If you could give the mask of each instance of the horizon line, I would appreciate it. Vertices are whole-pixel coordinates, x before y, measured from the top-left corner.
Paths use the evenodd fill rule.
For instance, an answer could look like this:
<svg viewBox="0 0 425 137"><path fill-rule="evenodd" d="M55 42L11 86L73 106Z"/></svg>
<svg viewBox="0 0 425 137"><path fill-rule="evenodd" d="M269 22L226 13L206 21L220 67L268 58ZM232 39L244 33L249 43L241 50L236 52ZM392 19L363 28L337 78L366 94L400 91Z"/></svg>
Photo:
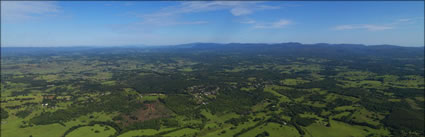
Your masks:
<svg viewBox="0 0 425 137"><path fill-rule="evenodd" d="M256 43L252 42L252 43L232 42L223 43L217 42L191 42L191 43L171 44L152 45L144 44L137 44L117 45L77 45L57 46L6 46L0 45L0 48L64 48L81 47L85 47L89 48L89 47L93 48L94 47L98 48L117 47L158 47L177 46L195 44L219 44L223 45L234 44L265 44L269 45L284 44L294 43L304 45L316 45L320 44L337 45L349 45L370 46L386 46L407 47L425 47L425 45L419 46L407 46L388 44L368 44L348 43L328 43L324 42L318 43L309 43L293 42L289 42L269 43L262 42Z"/></svg>

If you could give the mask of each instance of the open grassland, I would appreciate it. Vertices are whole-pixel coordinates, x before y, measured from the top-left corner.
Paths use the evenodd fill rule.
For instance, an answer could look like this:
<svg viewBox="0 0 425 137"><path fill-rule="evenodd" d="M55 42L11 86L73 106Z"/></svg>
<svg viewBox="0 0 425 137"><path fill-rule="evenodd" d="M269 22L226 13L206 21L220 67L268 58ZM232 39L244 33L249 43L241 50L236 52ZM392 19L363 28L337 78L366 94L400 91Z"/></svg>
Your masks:
<svg viewBox="0 0 425 137"><path fill-rule="evenodd" d="M112 135L116 132L115 129L112 128L107 126L99 125L95 124L97 125L91 126L87 126L81 127L73 131L67 135L65 136L68 137L81 137L85 136L96 137L106 137Z"/></svg>
<svg viewBox="0 0 425 137"><path fill-rule="evenodd" d="M262 125L251 130L241 135L241 136L246 137L254 137L259 134L265 131L269 133L271 137L299 137L300 135L297 130L296 128L289 126L282 126L278 124L274 123L268 123L263 125Z"/></svg>
<svg viewBox="0 0 425 137"><path fill-rule="evenodd" d="M337 137L348 136L361 137L369 135L382 136L388 136L390 131L382 129L378 130L366 127L359 126L355 126L332 120L330 120L330 123L331 127L328 127L315 123L305 128L306 132L307 132L307 136L316 137Z"/></svg>

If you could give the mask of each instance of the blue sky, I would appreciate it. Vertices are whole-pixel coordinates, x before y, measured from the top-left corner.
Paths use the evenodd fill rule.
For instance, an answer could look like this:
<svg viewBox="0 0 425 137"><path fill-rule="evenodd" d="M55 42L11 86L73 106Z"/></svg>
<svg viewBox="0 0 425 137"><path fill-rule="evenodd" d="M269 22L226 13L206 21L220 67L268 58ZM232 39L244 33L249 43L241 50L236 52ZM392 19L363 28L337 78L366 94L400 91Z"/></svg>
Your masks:
<svg viewBox="0 0 425 137"><path fill-rule="evenodd" d="M313 43L345 43L375 45L380 44L388 44L404 46L424 46L424 2L373 2L369 1L359 2L340 1L336 2L323 2L299 1L295 2L275 1L264 2L260 1L247 2L233 1L215 1L211 2L193 1L189 2L171 1L149 2L145 1L125 2L112 1L108 2L95 1L87 2L78 1L58 2L51 1L25 2L1 1L1 46L23 47L46 46L109 46L132 45L170 45L197 42L229 43L233 42L248 43L273 43L290 42Z"/></svg>

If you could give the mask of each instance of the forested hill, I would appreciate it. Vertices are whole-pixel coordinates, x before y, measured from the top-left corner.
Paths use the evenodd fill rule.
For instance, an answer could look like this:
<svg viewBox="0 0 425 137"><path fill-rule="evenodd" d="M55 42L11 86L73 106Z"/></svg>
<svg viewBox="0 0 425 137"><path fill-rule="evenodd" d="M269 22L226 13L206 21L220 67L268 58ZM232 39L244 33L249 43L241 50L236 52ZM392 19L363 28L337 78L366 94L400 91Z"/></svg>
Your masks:
<svg viewBox="0 0 425 137"><path fill-rule="evenodd" d="M313 44L289 43L269 44L254 44L246 43L248 44L238 43L223 44L209 43L194 43L192 44L186 44L173 47L173 49L178 49L188 51L208 51L231 52L238 52L259 53L276 54L297 55L302 54L314 56L315 55L320 56L324 55L333 56L381 56L404 57L424 57L424 47L405 47L390 45L370 45L370 46L355 44L329 44L325 43Z"/></svg>
<svg viewBox="0 0 425 137"><path fill-rule="evenodd" d="M168 46L128 46L106 47L2 47L1 50L2 56L25 55L54 54L75 53L73 54L90 53L124 53L129 51L136 52L140 52L155 51L159 52L163 51L170 52L199 52L236 53L258 54L289 55L323 56L335 57L342 56L348 57L353 56L366 56L389 57L424 57L424 47L405 47L390 45L370 45L370 46L355 44L330 44L324 43L312 44L290 43L267 44L259 43L231 43L227 44L207 43L191 43L187 44Z"/></svg>

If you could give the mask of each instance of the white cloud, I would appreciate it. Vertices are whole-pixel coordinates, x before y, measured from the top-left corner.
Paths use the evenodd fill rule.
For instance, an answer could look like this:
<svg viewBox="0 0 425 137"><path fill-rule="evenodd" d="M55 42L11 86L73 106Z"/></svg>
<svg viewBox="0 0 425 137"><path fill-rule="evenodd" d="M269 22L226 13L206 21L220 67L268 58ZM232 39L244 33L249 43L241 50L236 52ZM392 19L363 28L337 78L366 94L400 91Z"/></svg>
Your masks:
<svg viewBox="0 0 425 137"><path fill-rule="evenodd" d="M179 10L185 13L196 12L212 11L219 10L229 10L230 13L235 16L247 15L259 10L277 9L281 7L276 6L262 5L259 4L263 2L252 2L228 1L224 1L206 2L198 1L196 2L185 2L178 6Z"/></svg>
<svg viewBox="0 0 425 137"><path fill-rule="evenodd" d="M170 21L168 22L160 23L157 25L166 25L164 26L169 25L191 25L202 24L206 24L209 22L205 21Z"/></svg>
<svg viewBox="0 0 425 137"><path fill-rule="evenodd" d="M267 29L271 29L282 28L292 23L290 20L281 19L281 20L275 22L265 23L255 23L254 28Z"/></svg>
<svg viewBox="0 0 425 137"><path fill-rule="evenodd" d="M206 21L191 21L187 22L180 22L180 24L205 24L209 22Z"/></svg>
<svg viewBox="0 0 425 137"><path fill-rule="evenodd" d="M374 24L361 24L353 25L355 24L340 25L333 28L335 30L352 30L356 29L361 30L375 31L388 30L396 28L398 26L405 24L409 24L414 23L414 21L422 18L401 18L403 19L398 19L392 22L385 24L378 25Z"/></svg>
<svg viewBox="0 0 425 137"><path fill-rule="evenodd" d="M368 30L375 31L384 30L393 29L393 27L387 26L372 25L363 25L362 27L367 29Z"/></svg>
<svg viewBox="0 0 425 137"><path fill-rule="evenodd" d="M188 11L195 12L207 11L220 10L229 10L230 13L235 16L247 15L256 12L254 11L267 10L278 9L281 7L277 6L273 6L261 4L263 2L253 1L249 2L235 1L216 1L214 2L187 2L182 4L184 9L188 9Z"/></svg>
<svg viewBox="0 0 425 137"><path fill-rule="evenodd" d="M254 13L255 11L266 10L276 9L281 8L277 6L261 5L262 2L250 2L228 1L218 1L210 2L196 1L191 2L183 2L180 4L175 6L171 6L163 8L156 12L148 14L144 14L137 16L142 18L144 24L153 24L157 25L164 24L188 24L186 23L178 23L177 19L182 15L194 13L223 10L228 10L231 15L235 16L239 16L248 15ZM166 23L171 21L175 23ZM194 22L199 22L198 20Z"/></svg>
<svg viewBox="0 0 425 137"><path fill-rule="evenodd" d="M392 29L394 28L390 26L371 25L369 24L364 24L362 25L343 25L337 26L333 29L340 30L348 30L359 29L363 29L371 31L387 30Z"/></svg>
<svg viewBox="0 0 425 137"><path fill-rule="evenodd" d="M202 24L206 24L209 22L201 20L191 21L183 21L179 20L174 17L155 17L153 18L144 18L142 22L136 23L137 24L145 25L158 26L163 26L180 25L191 25Z"/></svg>
<svg viewBox="0 0 425 137"><path fill-rule="evenodd" d="M230 11L234 16L238 16L250 14L252 13L252 11L246 8L243 8L240 7L236 8L231 9L231 11Z"/></svg>
<svg viewBox="0 0 425 137"><path fill-rule="evenodd" d="M415 23L420 20L423 20L423 17L413 17L411 18L405 18L399 19L395 21L392 23L390 24L392 25L407 24L411 24Z"/></svg>
<svg viewBox="0 0 425 137"><path fill-rule="evenodd" d="M238 23L247 24L254 24L257 22L255 20L249 19L247 20L245 20Z"/></svg>
<svg viewBox="0 0 425 137"><path fill-rule="evenodd" d="M413 20L410 18L405 18L403 19L399 19L398 22L407 22Z"/></svg>
<svg viewBox="0 0 425 137"><path fill-rule="evenodd" d="M40 17L48 15L52 15L59 12L60 11L60 7L58 6L56 2L38 1L1 1L1 15L2 21L11 22L22 21L26 21L39 18Z"/></svg>
<svg viewBox="0 0 425 137"><path fill-rule="evenodd" d="M105 1L103 5L106 6L110 7L111 6L121 7L124 6L134 6L136 3L128 1L125 2L121 1L107 1L106 3Z"/></svg>

